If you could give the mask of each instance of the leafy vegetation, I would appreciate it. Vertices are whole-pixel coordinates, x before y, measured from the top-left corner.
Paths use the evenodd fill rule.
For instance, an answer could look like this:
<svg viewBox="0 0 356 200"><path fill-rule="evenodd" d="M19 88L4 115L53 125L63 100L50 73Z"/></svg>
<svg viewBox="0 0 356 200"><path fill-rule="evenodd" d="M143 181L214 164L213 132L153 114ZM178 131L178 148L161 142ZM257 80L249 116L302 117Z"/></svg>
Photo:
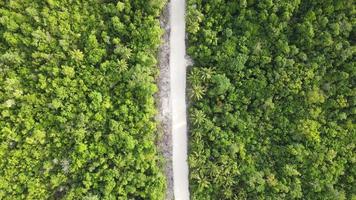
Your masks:
<svg viewBox="0 0 356 200"><path fill-rule="evenodd" d="M191 102L190 111L190 186L192 199L206 200L211 199L331 199L356 199L356 150L356 130L355 123L356 107L355 24L355 2L348 0L325 0L321 1L305 0L240 0L236 1L220 0L188 0L187 29L189 36L189 47L188 52L195 62L187 78L190 84L189 94Z"/></svg>
<svg viewBox="0 0 356 200"><path fill-rule="evenodd" d="M155 145L156 137L155 108L153 95L157 90L155 79L157 72L156 52L159 45L162 32L159 25L158 17L165 2L164 0L121 0L117 1L101 0L1 0L0 5L0 199L164 199L165 179L160 168L160 160Z"/></svg>

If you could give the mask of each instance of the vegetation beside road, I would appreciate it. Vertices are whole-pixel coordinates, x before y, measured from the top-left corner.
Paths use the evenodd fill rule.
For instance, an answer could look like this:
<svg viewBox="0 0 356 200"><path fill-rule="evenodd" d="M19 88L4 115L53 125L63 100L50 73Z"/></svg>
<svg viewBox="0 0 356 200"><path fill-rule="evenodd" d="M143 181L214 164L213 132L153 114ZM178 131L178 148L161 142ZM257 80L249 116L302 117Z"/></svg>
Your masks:
<svg viewBox="0 0 356 200"><path fill-rule="evenodd" d="M13 0L0 2L0 199L164 199L165 189L165 179L162 172L156 145L157 134L155 118L156 112L153 95L158 90L155 81L158 72L156 55L162 33L159 23L158 17L165 3L164 0L141 1L137 0L122 0L118 1L98 0L79 1L71 0Z"/></svg>
<svg viewBox="0 0 356 200"><path fill-rule="evenodd" d="M189 42L188 52L195 63L188 76L191 106L189 110L190 126L189 154L190 174L190 187L192 199L331 199L356 199L356 179L355 157L356 132L355 121L356 108L355 23L355 4L348 0L331 1L293 0L289 1L269 0L241 0L237 1L217 0L208 1L196 0L188 0L187 27Z"/></svg>

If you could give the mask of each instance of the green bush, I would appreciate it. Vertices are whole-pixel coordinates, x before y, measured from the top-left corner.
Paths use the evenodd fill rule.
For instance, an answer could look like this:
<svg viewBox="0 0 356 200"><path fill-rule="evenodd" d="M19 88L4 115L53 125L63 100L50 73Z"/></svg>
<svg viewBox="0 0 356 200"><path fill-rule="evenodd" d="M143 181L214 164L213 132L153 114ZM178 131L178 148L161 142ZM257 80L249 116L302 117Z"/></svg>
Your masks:
<svg viewBox="0 0 356 200"><path fill-rule="evenodd" d="M241 0L237 1L219 0L204 1L200 0L188 0L187 27L189 42L187 53L193 58L194 64L188 76L190 100L190 138L189 143L190 187L192 199L203 200L214 199L331 199L356 199L356 189L355 146L356 142L355 111L356 102L355 31L355 4L350 0L324 1L300 0L281 1L277 0ZM209 68L210 79L203 76Z"/></svg>
<svg viewBox="0 0 356 200"><path fill-rule="evenodd" d="M157 133L154 117L156 113L153 96L157 89L155 82L157 70L155 57L162 32L159 25L158 17L164 4L164 0L152 0L148 1L130 0L111 1L107 0L89 0L85 1L69 0L13 0L0 2L0 199L164 199L165 179L160 167L160 161L155 144Z"/></svg>

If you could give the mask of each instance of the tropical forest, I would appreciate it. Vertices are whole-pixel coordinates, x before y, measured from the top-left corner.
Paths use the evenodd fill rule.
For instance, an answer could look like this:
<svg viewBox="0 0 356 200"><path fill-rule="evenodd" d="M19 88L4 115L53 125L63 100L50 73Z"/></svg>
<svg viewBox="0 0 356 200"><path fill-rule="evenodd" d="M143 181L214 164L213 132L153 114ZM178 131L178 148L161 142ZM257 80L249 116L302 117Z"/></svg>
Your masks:
<svg viewBox="0 0 356 200"><path fill-rule="evenodd" d="M356 200L356 2L352 0L0 0L0 200L313 200Z"/></svg>

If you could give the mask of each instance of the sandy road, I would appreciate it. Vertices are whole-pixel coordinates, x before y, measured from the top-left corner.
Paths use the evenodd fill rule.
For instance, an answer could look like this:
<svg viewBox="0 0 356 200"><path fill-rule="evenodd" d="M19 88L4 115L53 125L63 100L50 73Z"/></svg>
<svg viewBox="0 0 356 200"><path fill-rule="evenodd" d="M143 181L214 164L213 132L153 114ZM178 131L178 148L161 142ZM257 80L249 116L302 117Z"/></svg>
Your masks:
<svg viewBox="0 0 356 200"><path fill-rule="evenodd" d="M185 48L185 0L172 0L170 4L170 23L171 27L170 38L170 59L171 95L172 117L172 129L173 151L173 156L172 160L173 164L173 183L175 200L189 200L189 190L187 152L187 128L186 105L186 65L187 67L185 56L186 55Z"/></svg>

